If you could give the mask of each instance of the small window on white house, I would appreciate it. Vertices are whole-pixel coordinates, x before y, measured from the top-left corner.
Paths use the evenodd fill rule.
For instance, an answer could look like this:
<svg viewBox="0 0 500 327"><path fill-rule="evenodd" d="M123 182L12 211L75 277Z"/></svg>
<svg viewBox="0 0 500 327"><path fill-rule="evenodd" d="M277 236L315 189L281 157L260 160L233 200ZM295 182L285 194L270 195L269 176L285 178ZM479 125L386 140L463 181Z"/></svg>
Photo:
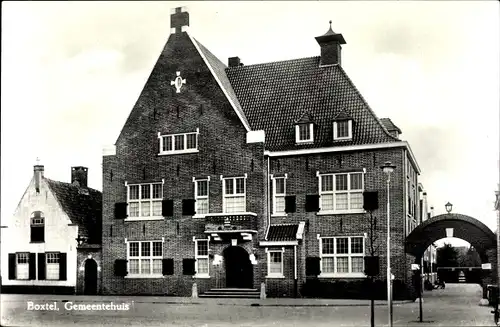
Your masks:
<svg viewBox="0 0 500 327"><path fill-rule="evenodd" d="M163 155L172 154L189 153L198 152L198 142L199 128L197 131L188 133L176 134L172 134L162 135L158 132L158 137L160 141L159 154Z"/></svg>
<svg viewBox="0 0 500 327"><path fill-rule="evenodd" d="M286 185L286 177L273 177L273 214L276 215L285 215L285 207Z"/></svg>
<svg viewBox="0 0 500 327"><path fill-rule="evenodd" d="M308 143L313 142L314 138L313 128L313 124L311 123L308 123L304 124L297 124L296 127L296 143Z"/></svg>
<svg viewBox="0 0 500 327"><path fill-rule="evenodd" d="M128 215L132 218L142 218L147 219L153 217L162 217L163 183L148 183L146 184L133 184L127 185L128 189Z"/></svg>
<svg viewBox="0 0 500 327"><path fill-rule="evenodd" d="M59 259L60 259L59 253L46 253L46 279L49 280L59 280L60 275L59 274L60 267L59 263Z"/></svg>
<svg viewBox="0 0 500 327"><path fill-rule="evenodd" d="M225 213L246 212L246 177L237 177L235 178L223 178L223 212Z"/></svg>
<svg viewBox="0 0 500 327"><path fill-rule="evenodd" d="M29 279L29 253L17 253L16 255L17 259L16 272L16 279ZM57 279L60 278L58 274Z"/></svg>
<svg viewBox="0 0 500 327"><path fill-rule="evenodd" d="M352 120L348 119L350 120L344 120L336 121L334 122L333 131L333 139L336 140L343 140L352 139Z"/></svg>
<svg viewBox="0 0 500 327"><path fill-rule="evenodd" d="M283 257L284 249L282 248L283 249L267 250L266 249L267 254L268 266L268 273L266 277L269 278L276 278L276 277L280 278L284 277L283 260L284 262Z"/></svg>
<svg viewBox="0 0 500 327"><path fill-rule="evenodd" d="M203 276L209 276L209 240L195 240L195 248L196 270L196 274L198 277Z"/></svg>
<svg viewBox="0 0 500 327"><path fill-rule="evenodd" d="M194 180L195 186L195 202L196 208L195 210L197 215L203 215L209 213L209 179L204 179L200 180Z"/></svg>

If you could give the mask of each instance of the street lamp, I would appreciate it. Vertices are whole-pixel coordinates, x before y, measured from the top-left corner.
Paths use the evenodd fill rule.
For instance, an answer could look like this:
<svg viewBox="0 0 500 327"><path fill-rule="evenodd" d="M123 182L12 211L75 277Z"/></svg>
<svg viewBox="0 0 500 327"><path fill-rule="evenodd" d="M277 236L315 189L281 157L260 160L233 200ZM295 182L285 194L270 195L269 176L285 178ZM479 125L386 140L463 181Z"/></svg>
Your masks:
<svg viewBox="0 0 500 327"><path fill-rule="evenodd" d="M445 205L445 208L448 214L449 213L453 210L452 209L453 205L449 202Z"/></svg>
<svg viewBox="0 0 500 327"><path fill-rule="evenodd" d="M387 161L381 168L387 176L387 237L387 286L388 308L388 312L389 326L392 327L393 325L392 298L392 283L390 261L390 195L390 177L396 166L392 165L390 161Z"/></svg>

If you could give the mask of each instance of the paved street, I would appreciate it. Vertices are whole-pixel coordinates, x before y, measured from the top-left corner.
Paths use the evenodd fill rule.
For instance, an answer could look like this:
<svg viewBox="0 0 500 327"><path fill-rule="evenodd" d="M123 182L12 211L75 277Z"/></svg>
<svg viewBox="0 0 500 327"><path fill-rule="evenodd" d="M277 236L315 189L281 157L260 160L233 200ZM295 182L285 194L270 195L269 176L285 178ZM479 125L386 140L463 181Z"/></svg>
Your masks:
<svg viewBox="0 0 500 327"><path fill-rule="evenodd" d="M98 297L76 296L24 295L2 295L2 326L65 326L69 325L90 326L250 326L369 326L369 316L370 312L369 301L341 300L292 299L268 299L264 300L244 299L199 299L164 297ZM448 284L445 290L435 290L424 294L424 323L418 323L419 303L405 303L399 302L394 305L394 326L493 326L491 308L478 306L481 295L481 290L478 285L456 284ZM112 300L115 305L124 303L129 305L129 310L82 310L67 310L64 306L87 304L110 304ZM387 306L382 302L378 302L375 310L377 327L387 325ZM32 305L49 304L41 311L27 311L28 301L32 301ZM46 310L53 302L59 311Z"/></svg>

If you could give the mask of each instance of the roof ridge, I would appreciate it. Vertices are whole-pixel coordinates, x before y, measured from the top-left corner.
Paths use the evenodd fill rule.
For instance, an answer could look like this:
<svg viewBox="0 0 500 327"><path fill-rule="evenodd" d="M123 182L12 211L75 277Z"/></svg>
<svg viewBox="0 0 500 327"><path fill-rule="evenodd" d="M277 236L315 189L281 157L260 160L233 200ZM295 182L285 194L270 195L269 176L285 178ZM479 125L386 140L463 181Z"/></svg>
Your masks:
<svg viewBox="0 0 500 327"><path fill-rule="evenodd" d="M293 61L299 61L303 60L316 58L320 58L320 56L308 56L310 57L305 57L290 59L283 60L279 60L267 62L253 64L240 66L230 67L225 68L228 69L243 69L249 67L253 67L261 65L266 65L270 64L283 63ZM333 65L331 66L335 66L337 65Z"/></svg>
<svg viewBox="0 0 500 327"><path fill-rule="evenodd" d="M386 135L393 139L397 141L402 141L390 134L377 116L369 105L367 101L366 100L345 71L342 67L341 65L338 65L339 68L341 73L345 76L347 80L351 85L355 91L357 95L361 98L362 101L365 105L369 112L370 112L377 122L382 128Z"/></svg>

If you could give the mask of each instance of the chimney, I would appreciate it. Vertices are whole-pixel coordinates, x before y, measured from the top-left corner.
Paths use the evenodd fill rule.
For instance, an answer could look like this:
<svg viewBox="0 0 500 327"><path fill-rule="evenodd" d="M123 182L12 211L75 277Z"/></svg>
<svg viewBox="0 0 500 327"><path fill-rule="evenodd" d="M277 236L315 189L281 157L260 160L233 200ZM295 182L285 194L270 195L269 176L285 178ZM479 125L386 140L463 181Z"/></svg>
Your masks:
<svg viewBox="0 0 500 327"><path fill-rule="evenodd" d="M328 31L323 35L315 38L321 48L321 53L320 66L325 66L337 64L341 65L341 44L346 44L346 42L341 34L334 33L331 27L331 20L330 23L330 27Z"/></svg>
<svg viewBox="0 0 500 327"><path fill-rule="evenodd" d="M88 167L77 166L76 167L72 167L71 176L71 183L86 189L87 185L88 173Z"/></svg>
<svg viewBox="0 0 500 327"><path fill-rule="evenodd" d="M243 62L242 64L241 61L239 57L232 57L228 58L228 66L230 67L234 67L243 66Z"/></svg>
<svg viewBox="0 0 500 327"><path fill-rule="evenodd" d="M42 165L37 165L34 165L34 175L35 185L35 189L37 193L40 193L40 189L41 179L43 178L44 174L44 166Z"/></svg>

